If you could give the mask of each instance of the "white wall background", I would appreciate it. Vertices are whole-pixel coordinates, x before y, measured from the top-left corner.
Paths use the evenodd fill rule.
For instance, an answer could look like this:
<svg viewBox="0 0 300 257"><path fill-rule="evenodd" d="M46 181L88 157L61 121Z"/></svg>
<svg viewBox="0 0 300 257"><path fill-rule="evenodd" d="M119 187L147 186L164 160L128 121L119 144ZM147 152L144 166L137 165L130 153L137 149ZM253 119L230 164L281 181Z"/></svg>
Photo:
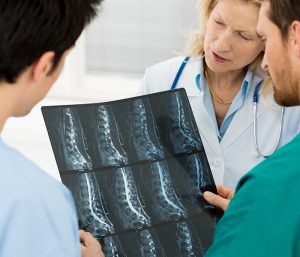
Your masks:
<svg viewBox="0 0 300 257"><path fill-rule="evenodd" d="M185 38L198 23L196 5L196 0L112 0L108 0L104 2L102 13L99 16L87 30L87 69L93 71L109 71L129 73L143 73L145 68L150 65L168 58L174 55L174 51L183 52L186 40Z"/></svg>
<svg viewBox="0 0 300 257"><path fill-rule="evenodd" d="M102 102L134 96L141 81L144 69L148 66L176 55L175 52L184 52L186 38L190 30L197 28L198 20L196 8L196 0L105 0L99 16L78 41L76 46L67 61L62 75L51 91L49 95L24 118L10 118L7 123L2 134L3 140L18 150L37 164L53 177L60 179L57 167L40 109L41 105L53 105L98 102Z"/></svg>

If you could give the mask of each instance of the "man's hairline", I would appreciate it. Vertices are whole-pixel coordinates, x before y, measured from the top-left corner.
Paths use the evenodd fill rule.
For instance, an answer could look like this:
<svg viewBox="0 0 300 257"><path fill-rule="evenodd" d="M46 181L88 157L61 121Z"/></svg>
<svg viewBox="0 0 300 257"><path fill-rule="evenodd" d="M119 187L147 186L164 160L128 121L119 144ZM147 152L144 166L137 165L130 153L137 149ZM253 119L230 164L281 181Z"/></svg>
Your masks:
<svg viewBox="0 0 300 257"><path fill-rule="evenodd" d="M284 44L287 42L289 33L288 31L286 35L283 34L281 30L276 23L275 24L271 18L271 10L269 7L266 13L266 15L270 22L279 30L281 37L281 39ZM262 4L264 2L269 2L269 5L270 3L271 5L270 0L262 0ZM257 32L258 35L261 39L262 35L259 35L261 34Z"/></svg>

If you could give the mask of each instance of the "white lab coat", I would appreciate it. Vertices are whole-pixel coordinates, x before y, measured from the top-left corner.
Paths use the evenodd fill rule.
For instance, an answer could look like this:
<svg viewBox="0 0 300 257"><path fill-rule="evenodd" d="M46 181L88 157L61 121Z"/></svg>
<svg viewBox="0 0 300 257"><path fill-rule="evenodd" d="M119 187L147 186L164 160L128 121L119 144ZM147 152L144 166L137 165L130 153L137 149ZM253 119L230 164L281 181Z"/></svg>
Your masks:
<svg viewBox="0 0 300 257"><path fill-rule="evenodd" d="M197 74L202 74L203 70L203 64L202 60L190 60L187 64L179 80L176 88L185 88L189 99L212 172L216 183L235 188L238 181L244 174L264 159L258 156L255 149L254 138L253 106L252 100L255 87L261 79L254 75L245 101L241 108L237 111L222 140L219 142L214 124L203 103L203 92L197 88L196 79ZM271 153L278 141L279 128L280 124L280 107L274 103L272 96L271 104L263 103L260 96L258 104L257 123L257 134L260 150L263 154ZM177 57L152 66L146 70L139 94L147 94L162 91L169 90L184 57ZM282 146L294 138L300 132L300 107L290 107L286 108L283 122L282 135L278 146ZM200 84L203 85L203 75L200 78Z"/></svg>

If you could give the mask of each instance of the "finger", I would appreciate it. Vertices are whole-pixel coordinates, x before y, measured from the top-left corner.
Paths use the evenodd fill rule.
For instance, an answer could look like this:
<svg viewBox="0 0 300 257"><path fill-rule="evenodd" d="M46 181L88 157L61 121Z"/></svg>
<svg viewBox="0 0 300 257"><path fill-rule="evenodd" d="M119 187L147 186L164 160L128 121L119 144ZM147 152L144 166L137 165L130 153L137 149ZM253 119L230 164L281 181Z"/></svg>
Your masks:
<svg viewBox="0 0 300 257"><path fill-rule="evenodd" d="M235 191L233 189L226 187L222 185L217 185L216 188L217 186L217 191L220 196L222 197L230 200L233 196Z"/></svg>
<svg viewBox="0 0 300 257"><path fill-rule="evenodd" d="M85 231L83 230L79 230L79 235L81 240L82 236L83 238L84 236Z"/></svg>
<svg viewBox="0 0 300 257"><path fill-rule="evenodd" d="M80 248L81 256L83 256L81 257L86 256L87 248L85 240L85 231L81 230L79 231L80 239Z"/></svg>
<svg viewBox="0 0 300 257"><path fill-rule="evenodd" d="M79 232L81 247L81 251L85 250L83 249L86 248L85 231L81 230Z"/></svg>
<svg viewBox="0 0 300 257"><path fill-rule="evenodd" d="M86 232L83 230L79 230L80 241L82 241L86 238L86 234L85 236Z"/></svg>
<svg viewBox="0 0 300 257"><path fill-rule="evenodd" d="M206 201L211 204L222 209L224 211L226 210L229 203L229 200L226 199L220 196L208 191L207 191L205 192L204 192L203 196Z"/></svg>
<svg viewBox="0 0 300 257"><path fill-rule="evenodd" d="M87 246L95 240L91 233L83 231L84 230L80 230L79 232L80 236L80 240L83 245L86 246Z"/></svg>
<svg viewBox="0 0 300 257"><path fill-rule="evenodd" d="M81 256L85 256L86 250L87 252L87 247L82 244L80 244L80 246Z"/></svg>

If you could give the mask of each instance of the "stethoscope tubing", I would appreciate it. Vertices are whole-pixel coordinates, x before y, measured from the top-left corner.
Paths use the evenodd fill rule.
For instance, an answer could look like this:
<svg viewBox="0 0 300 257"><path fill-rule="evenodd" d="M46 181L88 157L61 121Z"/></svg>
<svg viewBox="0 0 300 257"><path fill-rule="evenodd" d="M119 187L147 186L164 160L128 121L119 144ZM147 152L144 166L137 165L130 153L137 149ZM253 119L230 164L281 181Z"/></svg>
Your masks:
<svg viewBox="0 0 300 257"><path fill-rule="evenodd" d="M253 129L254 135L254 143L256 152L258 157L268 158L271 155L275 152L278 147L279 146L282 132L283 122L285 110L285 107L281 107L280 121L279 132L277 138L277 142L275 145L274 149L268 154L264 154L260 151L259 146L258 140L257 125L257 106L259 99L259 93L261 88L263 84L263 80L261 80L256 86L254 92L252 101L253 103L253 113L254 131ZM170 89L172 90L176 88L177 85L183 71L186 65L190 58L188 55L187 57L185 57L179 69L178 70Z"/></svg>
<svg viewBox="0 0 300 257"><path fill-rule="evenodd" d="M285 107L281 107L280 117L280 121L279 130L277 137L277 142L274 147L274 148L270 153L266 154L262 153L260 149L259 148L258 138L257 127L257 102L253 102L253 115L254 127L253 125L254 132L253 130L254 136L254 143L256 152L258 156L258 157L267 158L271 156L277 149L279 145L281 137L283 124L283 120L285 111Z"/></svg>

